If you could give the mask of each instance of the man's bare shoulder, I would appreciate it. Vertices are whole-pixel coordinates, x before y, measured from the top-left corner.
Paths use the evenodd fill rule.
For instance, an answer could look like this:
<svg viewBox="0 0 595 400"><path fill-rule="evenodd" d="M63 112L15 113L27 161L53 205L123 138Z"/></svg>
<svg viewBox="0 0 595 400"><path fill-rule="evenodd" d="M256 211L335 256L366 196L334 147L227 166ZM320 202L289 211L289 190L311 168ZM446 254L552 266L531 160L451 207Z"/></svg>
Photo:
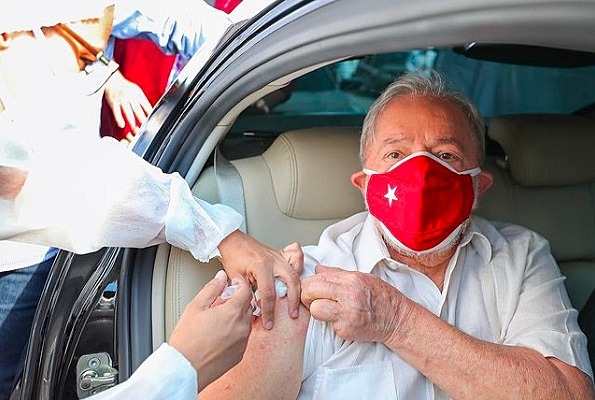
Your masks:
<svg viewBox="0 0 595 400"><path fill-rule="evenodd" d="M277 299L275 308L274 327L270 330L265 329L258 317L253 321L252 329L244 356L241 362L216 381L205 388L200 394L200 399L252 399L256 398L277 399L287 399L296 398L300 388L302 372L304 344L310 318L310 314L304 306L300 306L300 314L296 320L288 316L287 299Z"/></svg>

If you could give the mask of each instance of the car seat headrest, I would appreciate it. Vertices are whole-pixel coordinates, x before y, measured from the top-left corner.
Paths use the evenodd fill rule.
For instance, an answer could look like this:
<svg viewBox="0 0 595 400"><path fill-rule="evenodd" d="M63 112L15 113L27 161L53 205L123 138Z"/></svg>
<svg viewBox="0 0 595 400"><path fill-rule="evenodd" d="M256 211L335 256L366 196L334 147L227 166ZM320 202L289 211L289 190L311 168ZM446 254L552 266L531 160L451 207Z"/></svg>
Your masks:
<svg viewBox="0 0 595 400"><path fill-rule="evenodd" d="M595 161L593 154L595 147L595 121L581 116L553 114L520 114L496 117L489 122L488 135L502 146L507 157L508 166L513 179L522 186L553 186L570 185L595 182Z"/></svg>
<svg viewBox="0 0 595 400"><path fill-rule="evenodd" d="M361 168L359 160L359 149L360 129L347 127L321 127L292 131L281 134L262 155L270 170L278 206L283 213L294 218L309 219L341 219L365 209L363 195L350 182L350 175Z"/></svg>

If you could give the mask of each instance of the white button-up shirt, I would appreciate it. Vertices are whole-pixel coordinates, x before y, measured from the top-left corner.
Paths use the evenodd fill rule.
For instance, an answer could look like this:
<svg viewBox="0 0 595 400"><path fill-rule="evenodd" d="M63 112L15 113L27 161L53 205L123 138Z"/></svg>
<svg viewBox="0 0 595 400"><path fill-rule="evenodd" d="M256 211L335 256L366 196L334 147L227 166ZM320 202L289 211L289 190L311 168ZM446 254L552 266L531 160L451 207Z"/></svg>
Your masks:
<svg viewBox="0 0 595 400"><path fill-rule="evenodd" d="M587 342L577 323L577 312L571 305L558 267L550 251L548 242L536 233L516 225L490 222L478 217L473 217L468 231L447 267L443 292L427 276L391 259L386 246L376 231L374 220L364 212L333 225L324 231L318 245L305 247L304 277L313 274L315 265L320 264L373 274L397 288L405 295L458 329L476 338L494 343L527 347L577 367L592 377L592 372L587 351ZM299 399L442 399L449 398L421 374L383 344L345 341L335 334L330 324L311 319L307 335L304 355L303 378Z"/></svg>

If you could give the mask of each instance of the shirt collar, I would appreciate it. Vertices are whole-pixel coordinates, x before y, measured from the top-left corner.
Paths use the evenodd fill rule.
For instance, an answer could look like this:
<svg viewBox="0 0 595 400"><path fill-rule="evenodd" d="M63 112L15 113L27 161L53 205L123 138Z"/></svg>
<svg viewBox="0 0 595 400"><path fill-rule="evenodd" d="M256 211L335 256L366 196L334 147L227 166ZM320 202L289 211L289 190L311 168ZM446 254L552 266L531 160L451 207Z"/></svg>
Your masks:
<svg viewBox="0 0 595 400"><path fill-rule="evenodd" d="M355 240L353 248L354 257L359 271L366 273L370 273L375 266L382 260L391 260L387 247L378 231L373 217L368 213L361 230L360 233ZM480 255L486 264L492 259L492 248L488 239L481 231L473 217L471 217L469 226L459 245L459 249L469 245Z"/></svg>
<svg viewBox="0 0 595 400"><path fill-rule="evenodd" d="M382 238L377 229L374 218L369 213L365 219L361 230L354 243L353 250L355 261L359 271L366 273L370 273L376 264L381 261L386 259L390 259L390 255L386 246Z"/></svg>
<svg viewBox="0 0 595 400"><path fill-rule="evenodd" d="M470 224L468 228L459 245L459 247L463 247L469 245L482 257L483 261L487 264L491 260L492 256L492 246L488 238L482 232L480 228L477 223L476 219L472 216L470 219Z"/></svg>

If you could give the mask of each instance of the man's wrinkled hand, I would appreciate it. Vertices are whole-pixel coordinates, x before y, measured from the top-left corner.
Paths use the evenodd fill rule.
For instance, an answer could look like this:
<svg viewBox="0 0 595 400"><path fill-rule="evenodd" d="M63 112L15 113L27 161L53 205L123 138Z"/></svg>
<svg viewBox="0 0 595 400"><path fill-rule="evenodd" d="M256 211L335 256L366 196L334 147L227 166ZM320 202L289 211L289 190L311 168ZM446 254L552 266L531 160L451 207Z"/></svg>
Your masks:
<svg viewBox="0 0 595 400"><path fill-rule="evenodd" d="M406 300L405 296L395 288L374 275L318 265L316 269L316 274L302 280L302 301L309 310L313 318L330 323L337 335L346 340L373 342L386 342L399 326L399 316Z"/></svg>

